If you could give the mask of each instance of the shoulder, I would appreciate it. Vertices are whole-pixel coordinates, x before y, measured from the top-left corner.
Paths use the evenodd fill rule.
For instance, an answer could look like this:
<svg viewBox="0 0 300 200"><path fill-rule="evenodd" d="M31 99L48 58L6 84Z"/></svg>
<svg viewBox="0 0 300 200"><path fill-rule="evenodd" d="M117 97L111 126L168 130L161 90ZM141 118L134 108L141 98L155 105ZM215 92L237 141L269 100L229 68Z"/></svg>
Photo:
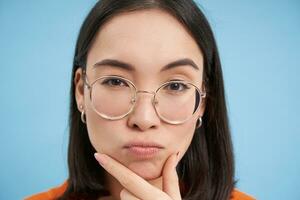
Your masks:
<svg viewBox="0 0 300 200"><path fill-rule="evenodd" d="M232 192L230 200L255 200L255 198L249 195L242 192L235 188Z"/></svg>
<svg viewBox="0 0 300 200"><path fill-rule="evenodd" d="M56 198L57 198L63 194L67 187L67 181L64 182L64 183L56 187L52 188L47 191L45 191L40 193L34 194L30 196L24 198L26 199L23 200L52 200Z"/></svg>

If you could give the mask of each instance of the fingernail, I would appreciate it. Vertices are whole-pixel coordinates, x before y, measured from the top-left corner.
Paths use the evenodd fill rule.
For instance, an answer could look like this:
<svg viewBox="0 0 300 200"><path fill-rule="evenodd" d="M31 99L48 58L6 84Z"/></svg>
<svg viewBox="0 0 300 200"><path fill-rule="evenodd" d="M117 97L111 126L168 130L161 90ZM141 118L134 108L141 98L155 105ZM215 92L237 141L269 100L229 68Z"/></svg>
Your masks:
<svg viewBox="0 0 300 200"><path fill-rule="evenodd" d="M107 160L104 154L96 153L95 152L94 156L98 162L102 165L105 165L107 162Z"/></svg>

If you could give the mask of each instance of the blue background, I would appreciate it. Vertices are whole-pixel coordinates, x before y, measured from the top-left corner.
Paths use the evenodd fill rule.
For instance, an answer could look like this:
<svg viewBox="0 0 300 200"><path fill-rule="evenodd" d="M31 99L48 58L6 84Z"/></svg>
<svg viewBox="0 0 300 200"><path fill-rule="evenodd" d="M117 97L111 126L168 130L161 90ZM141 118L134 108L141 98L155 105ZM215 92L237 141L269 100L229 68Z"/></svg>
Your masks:
<svg viewBox="0 0 300 200"><path fill-rule="evenodd" d="M239 181L237 185L239 189L254 196L258 199L274 200L291 199L300 199L299 183L300 173L300 136L299 119L300 107L299 103L300 45L300 4L299 0L276 1L272 0L233 1L201 0L201 7L212 25L218 44L223 67L227 99L236 157L236 177ZM68 140L68 109L71 68L75 43L80 26L95 0L59 1L26 1L0 0L0 72L1 110L0 121L1 125L0 156L0 199L21 199L28 195L45 190L62 183L67 176L67 165L66 156Z"/></svg>

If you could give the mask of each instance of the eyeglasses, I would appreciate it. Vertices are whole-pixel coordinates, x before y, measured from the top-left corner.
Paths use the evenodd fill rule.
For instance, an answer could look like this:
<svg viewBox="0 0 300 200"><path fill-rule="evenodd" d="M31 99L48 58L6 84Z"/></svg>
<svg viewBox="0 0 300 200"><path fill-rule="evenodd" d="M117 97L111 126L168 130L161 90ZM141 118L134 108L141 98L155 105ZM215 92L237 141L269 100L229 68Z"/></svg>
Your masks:
<svg viewBox="0 0 300 200"><path fill-rule="evenodd" d="M190 82L182 80L174 80L163 83L155 92L151 91L143 91L137 90L136 86L128 79L118 76L113 75L109 76L101 76L91 83L88 82L85 72L84 74L84 82L89 91L89 96L93 110L102 118L110 120L116 120L121 119L128 115L132 112L137 101L137 95L143 93L153 95L152 103L158 116L164 121L170 124L182 124L191 118L200 108L202 100L206 96L206 92L201 92L197 86Z"/></svg>

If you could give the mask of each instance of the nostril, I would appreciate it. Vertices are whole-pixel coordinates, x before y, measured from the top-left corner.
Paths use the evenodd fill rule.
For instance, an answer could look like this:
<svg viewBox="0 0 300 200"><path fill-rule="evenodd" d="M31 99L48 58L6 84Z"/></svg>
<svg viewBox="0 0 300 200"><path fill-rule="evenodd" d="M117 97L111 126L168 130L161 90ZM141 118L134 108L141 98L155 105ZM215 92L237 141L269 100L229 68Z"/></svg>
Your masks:
<svg viewBox="0 0 300 200"><path fill-rule="evenodd" d="M144 131L148 129L155 129L156 127L157 126L153 125L147 128L145 127L140 126L136 124L133 124L132 128L140 131Z"/></svg>
<svg viewBox="0 0 300 200"><path fill-rule="evenodd" d="M133 127L135 128L139 128L135 123Z"/></svg>

